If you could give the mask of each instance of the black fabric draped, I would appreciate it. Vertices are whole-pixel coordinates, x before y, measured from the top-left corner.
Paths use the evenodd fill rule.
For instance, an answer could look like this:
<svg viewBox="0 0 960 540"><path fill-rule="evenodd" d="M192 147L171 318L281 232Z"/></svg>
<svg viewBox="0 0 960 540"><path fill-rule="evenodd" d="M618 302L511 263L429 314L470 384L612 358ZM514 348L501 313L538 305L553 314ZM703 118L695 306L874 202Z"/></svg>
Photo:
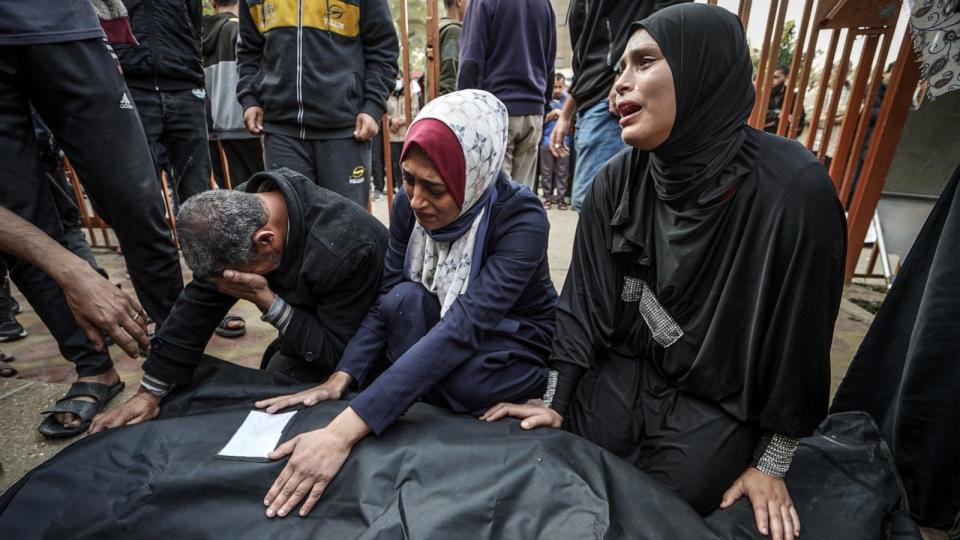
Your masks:
<svg viewBox="0 0 960 540"><path fill-rule="evenodd" d="M830 380L829 351L841 293L845 251L845 218L832 184L822 165L800 143L763 133L745 126L753 100L749 56L739 19L725 10L699 3L668 7L640 23L657 40L674 73L678 118L669 139L651 153L628 149L607 163L598 174L579 220L572 262L559 303L557 335L551 364L561 372L553 406L567 416L570 426L603 423L606 405L637 402L643 363L650 362L679 391L717 405L734 418L768 432L797 437L809 435L826 414ZM628 278L645 282L684 334L667 348L654 341L635 301L625 300L624 285ZM613 354L638 359L636 373L603 373L604 362ZM624 418L618 428L625 440L637 437L636 419ZM591 384L579 384L586 374Z"/></svg>
<svg viewBox="0 0 960 540"><path fill-rule="evenodd" d="M960 407L960 172L958 168L937 202L904 262L900 271L837 391L831 411L865 411L872 416L892 450L908 496L910 509L919 524L946 530L960 536Z"/></svg>
<svg viewBox="0 0 960 540"><path fill-rule="evenodd" d="M744 499L701 520L691 508L653 478L585 440L555 429L523 430L515 419L488 423L419 402L385 434L358 443L309 516L266 519L262 499L288 459L270 462L256 458L232 458L218 455L259 400L301 389L283 376L226 364L207 357L196 370L195 386L181 387L163 402L160 419L115 429L79 440L30 472L0 496L0 530L4 539L73 538L96 539L136 538L379 539L551 539L708 540L758 538L751 504ZM856 540L897 539L921 540L915 526L900 513L900 495L891 457L869 418L859 412L828 417L816 436L803 441L793 462L800 473L786 479L803 527L803 538ZM283 431L281 442L326 425L349 404L344 401L329 401L299 410Z"/></svg>

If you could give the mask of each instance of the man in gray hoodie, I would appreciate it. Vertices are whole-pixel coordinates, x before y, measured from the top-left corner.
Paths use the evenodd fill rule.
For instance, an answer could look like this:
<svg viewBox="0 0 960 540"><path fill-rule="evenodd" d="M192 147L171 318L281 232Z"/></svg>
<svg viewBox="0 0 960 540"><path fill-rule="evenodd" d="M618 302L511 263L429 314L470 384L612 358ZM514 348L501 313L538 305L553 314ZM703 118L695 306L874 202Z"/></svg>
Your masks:
<svg viewBox="0 0 960 540"><path fill-rule="evenodd" d="M259 137L247 131L243 119L243 111L237 99L236 89L238 80L237 67L237 41L239 29L238 0L210 0L216 13L203 17L202 48L203 62L207 95L208 123L212 169L220 187L227 187L225 180L228 173L233 187L246 181L254 174L264 170L263 149ZM221 149L226 160L227 171L221 162Z"/></svg>

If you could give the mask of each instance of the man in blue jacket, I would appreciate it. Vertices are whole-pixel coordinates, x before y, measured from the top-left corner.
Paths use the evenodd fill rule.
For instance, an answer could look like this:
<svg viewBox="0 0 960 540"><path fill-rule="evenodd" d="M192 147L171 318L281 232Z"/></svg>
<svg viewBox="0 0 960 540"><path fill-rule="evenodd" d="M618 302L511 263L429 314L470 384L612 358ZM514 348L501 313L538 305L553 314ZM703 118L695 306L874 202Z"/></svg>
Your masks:
<svg viewBox="0 0 960 540"><path fill-rule="evenodd" d="M264 134L265 166L269 169L288 167L306 176L316 183L365 207L369 196L372 139L378 132L377 120L384 114L386 99L395 82L399 44L386 0L242 0L240 11L240 37L237 53L239 76L237 96L243 108L245 126L253 134Z"/></svg>

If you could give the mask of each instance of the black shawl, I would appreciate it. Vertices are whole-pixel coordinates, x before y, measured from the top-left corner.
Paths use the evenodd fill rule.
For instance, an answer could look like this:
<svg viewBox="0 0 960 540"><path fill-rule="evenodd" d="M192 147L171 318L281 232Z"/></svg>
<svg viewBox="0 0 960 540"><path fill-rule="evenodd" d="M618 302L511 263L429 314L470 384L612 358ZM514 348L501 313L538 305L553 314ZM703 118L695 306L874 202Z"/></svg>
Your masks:
<svg viewBox="0 0 960 540"><path fill-rule="evenodd" d="M960 171L958 167L927 219L838 389L831 412L865 411L873 417L892 450L909 499L909 509L920 525L948 530L951 534L960 534L960 399Z"/></svg>
<svg viewBox="0 0 960 540"><path fill-rule="evenodd" d="M765 431L800 437L810 434L826 413L830 380L830 345L841 294L845 249L845 216L823 166L799 143L750 129L746 124L754 99L749 56L740 20L726 10L702 4L684 4L667 8L636 25L647 29L660 46L673 72L677 105L676 121L668 140L654 151L625 150L600 169L579 221L572 264L560 299L553 365L561 374L553 406L564 413L583 371L594 369L614 350L653 363L682 390L713 402L741 421L756 423ZM643 280L682 330L682 336L665 348L652 338L635 299L627 300L626 281Z"/></svg>

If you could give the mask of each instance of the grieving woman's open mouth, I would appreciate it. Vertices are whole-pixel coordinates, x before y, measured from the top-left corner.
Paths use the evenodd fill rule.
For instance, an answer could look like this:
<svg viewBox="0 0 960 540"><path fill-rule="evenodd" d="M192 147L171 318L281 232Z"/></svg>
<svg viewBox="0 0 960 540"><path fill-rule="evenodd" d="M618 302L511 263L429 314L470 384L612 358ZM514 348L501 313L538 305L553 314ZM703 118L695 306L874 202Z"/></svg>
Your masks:
<svg viewBox="0 0 960 540"><path fill-rule="evenodd" d="M620 100L617 105L617 109L621 117L619 123L622 128L636 120L643 107L640 105L631 101L625 100Z"/></svg>

